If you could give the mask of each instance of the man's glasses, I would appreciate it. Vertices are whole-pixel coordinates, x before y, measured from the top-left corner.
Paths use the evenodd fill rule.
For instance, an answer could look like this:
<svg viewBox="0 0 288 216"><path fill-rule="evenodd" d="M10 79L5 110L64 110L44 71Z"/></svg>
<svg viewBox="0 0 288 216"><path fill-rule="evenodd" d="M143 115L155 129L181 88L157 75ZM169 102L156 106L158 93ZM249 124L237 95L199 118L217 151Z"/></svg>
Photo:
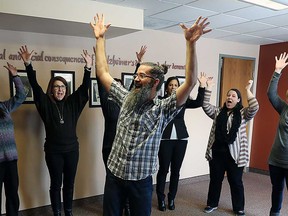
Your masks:
<svg viewBox="0 0 288 216"><path fill-rule="evenodd" d="M156 80L156 78L152 76L148 75L144 73L136 73L138 74L134 74L133 76L134 80L137 76L140 80L147 78L146 77Z"/></svg>
<svg viewBox="0 0 288 216"><path fill-rule="evenodd" d="M54 85L53 87L54 89L58 89L65 90L66 88L66 86L64 85Z"/></svg>

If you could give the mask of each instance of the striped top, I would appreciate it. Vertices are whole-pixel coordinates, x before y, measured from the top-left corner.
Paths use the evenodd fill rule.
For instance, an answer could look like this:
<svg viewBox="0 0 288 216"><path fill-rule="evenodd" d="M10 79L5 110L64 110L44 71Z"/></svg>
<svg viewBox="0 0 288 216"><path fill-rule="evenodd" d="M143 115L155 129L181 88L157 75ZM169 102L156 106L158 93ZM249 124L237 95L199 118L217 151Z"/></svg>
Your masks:
<svg viewBox="0 0 288 216"><path fill-rule="evenodd" d="M247 165L249 159L248 146L246 127L247 122L253 118L256 114L259 109L259 105L257 100L254 96L253 98L248 99L248 107L241 108L241 117L242 119L241 124L237 132L236 138L233 144L229 145L229 150L231 155L238 167L243 167ZM221 111L221 107L214 106L209 103L212 92L206 89L204 97L203 108L204 112L213 120L213 122L209 137L208 144L205 157L208 161L212 160L212 147L215 140L216 119L218 115ZM228 119L227 124L229 131L232 124L233 114L231 114Z"/></svg>
<svg viewBox="0 0 288 216"><path fill-rule="evenodd" d="M16 94L8 100L6 101L0 102L0 107L4 112L4 119L0 118L0 162L17 160L18 158L14 134L14 126L13 121L10 114L12 112L18 107L22 104L26 97L24 87L20 78L18 77L14 77L13 80L16 90Z"/></svg>

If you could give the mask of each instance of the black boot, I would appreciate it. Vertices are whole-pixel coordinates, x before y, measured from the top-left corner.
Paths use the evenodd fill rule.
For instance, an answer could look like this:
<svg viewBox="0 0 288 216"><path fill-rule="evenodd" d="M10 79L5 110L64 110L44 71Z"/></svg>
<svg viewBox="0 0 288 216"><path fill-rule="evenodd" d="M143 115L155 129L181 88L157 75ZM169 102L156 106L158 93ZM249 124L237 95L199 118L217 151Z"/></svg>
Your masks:
<svg viewBox="0 0 288 216"><path fill-rule="evenodd" d="M61 216L61 211L59 212L55 212L54 211L53 216Z"/></svg>
<svg viewBox="0 0 288 216"><path fill-rule="evenodd" d="M68 189L70 190L63 189L63 203L65 216L73 216L72 211L73 194L73 189Z"/></svg>
<svg viewBox="0 0 288 216"><path fill-rule="evenodd" d="M175 204L174 199L168 199L168 209L170 210L174 210L175 208Z"/></svg>
<svg viewBox="0 0 288 216"><path fill-rule="evenodd" d="M65 216L73 216L72 211L72 209L66 209L65 211L64 209Z"/></svg>
<svg viewBox="0 0 288 216"><path fill-rule="evenodd" d="M164 200L158 200L158 209L161 211L166 211L166 205Z"/></svg>
<svg viewBox="0 0 288 216"><path fill-rule="evenodd" d="M60 191L53 191L51 190L49 191L50 195L51 205L53 212L54 216L61 216L61 196Z"/></svg>

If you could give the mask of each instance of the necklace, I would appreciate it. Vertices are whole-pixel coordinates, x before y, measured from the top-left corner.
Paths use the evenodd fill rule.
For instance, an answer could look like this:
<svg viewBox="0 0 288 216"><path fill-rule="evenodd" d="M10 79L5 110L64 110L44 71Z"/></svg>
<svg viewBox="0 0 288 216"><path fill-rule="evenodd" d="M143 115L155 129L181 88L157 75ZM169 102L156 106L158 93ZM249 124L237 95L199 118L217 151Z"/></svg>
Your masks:
<svg viewBox="0 0 288 216"><path fill-rule="evenodd" d="M56 103L55 105L57 109L60 120L60 124L64 124L64 116L63 113L64 105L63 103L62 110L62 116L59 109Z"/></svg>

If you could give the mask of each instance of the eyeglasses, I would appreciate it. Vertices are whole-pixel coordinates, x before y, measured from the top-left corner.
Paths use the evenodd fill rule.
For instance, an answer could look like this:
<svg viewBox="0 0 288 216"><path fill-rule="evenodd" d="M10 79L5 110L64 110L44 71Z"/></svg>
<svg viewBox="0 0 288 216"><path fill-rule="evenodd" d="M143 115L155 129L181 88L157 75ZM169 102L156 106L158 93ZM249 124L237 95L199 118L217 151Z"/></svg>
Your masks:
<svg viewBox="0 0 288 216"><path fill-rule="evenodd" d="M156 78L152 76L148 75L144 73L136 73L138 74L134 74L133 76L134 80L137 76L140 80L147 78L146 77L156 80Z"/></svg>
<svg viewBox="0 0 288 216"><path fill-rule="evenodd" d="M61 89L62 90L66 89L66 86L64 85L54 85L53 88L56 89Z"/></svg>

